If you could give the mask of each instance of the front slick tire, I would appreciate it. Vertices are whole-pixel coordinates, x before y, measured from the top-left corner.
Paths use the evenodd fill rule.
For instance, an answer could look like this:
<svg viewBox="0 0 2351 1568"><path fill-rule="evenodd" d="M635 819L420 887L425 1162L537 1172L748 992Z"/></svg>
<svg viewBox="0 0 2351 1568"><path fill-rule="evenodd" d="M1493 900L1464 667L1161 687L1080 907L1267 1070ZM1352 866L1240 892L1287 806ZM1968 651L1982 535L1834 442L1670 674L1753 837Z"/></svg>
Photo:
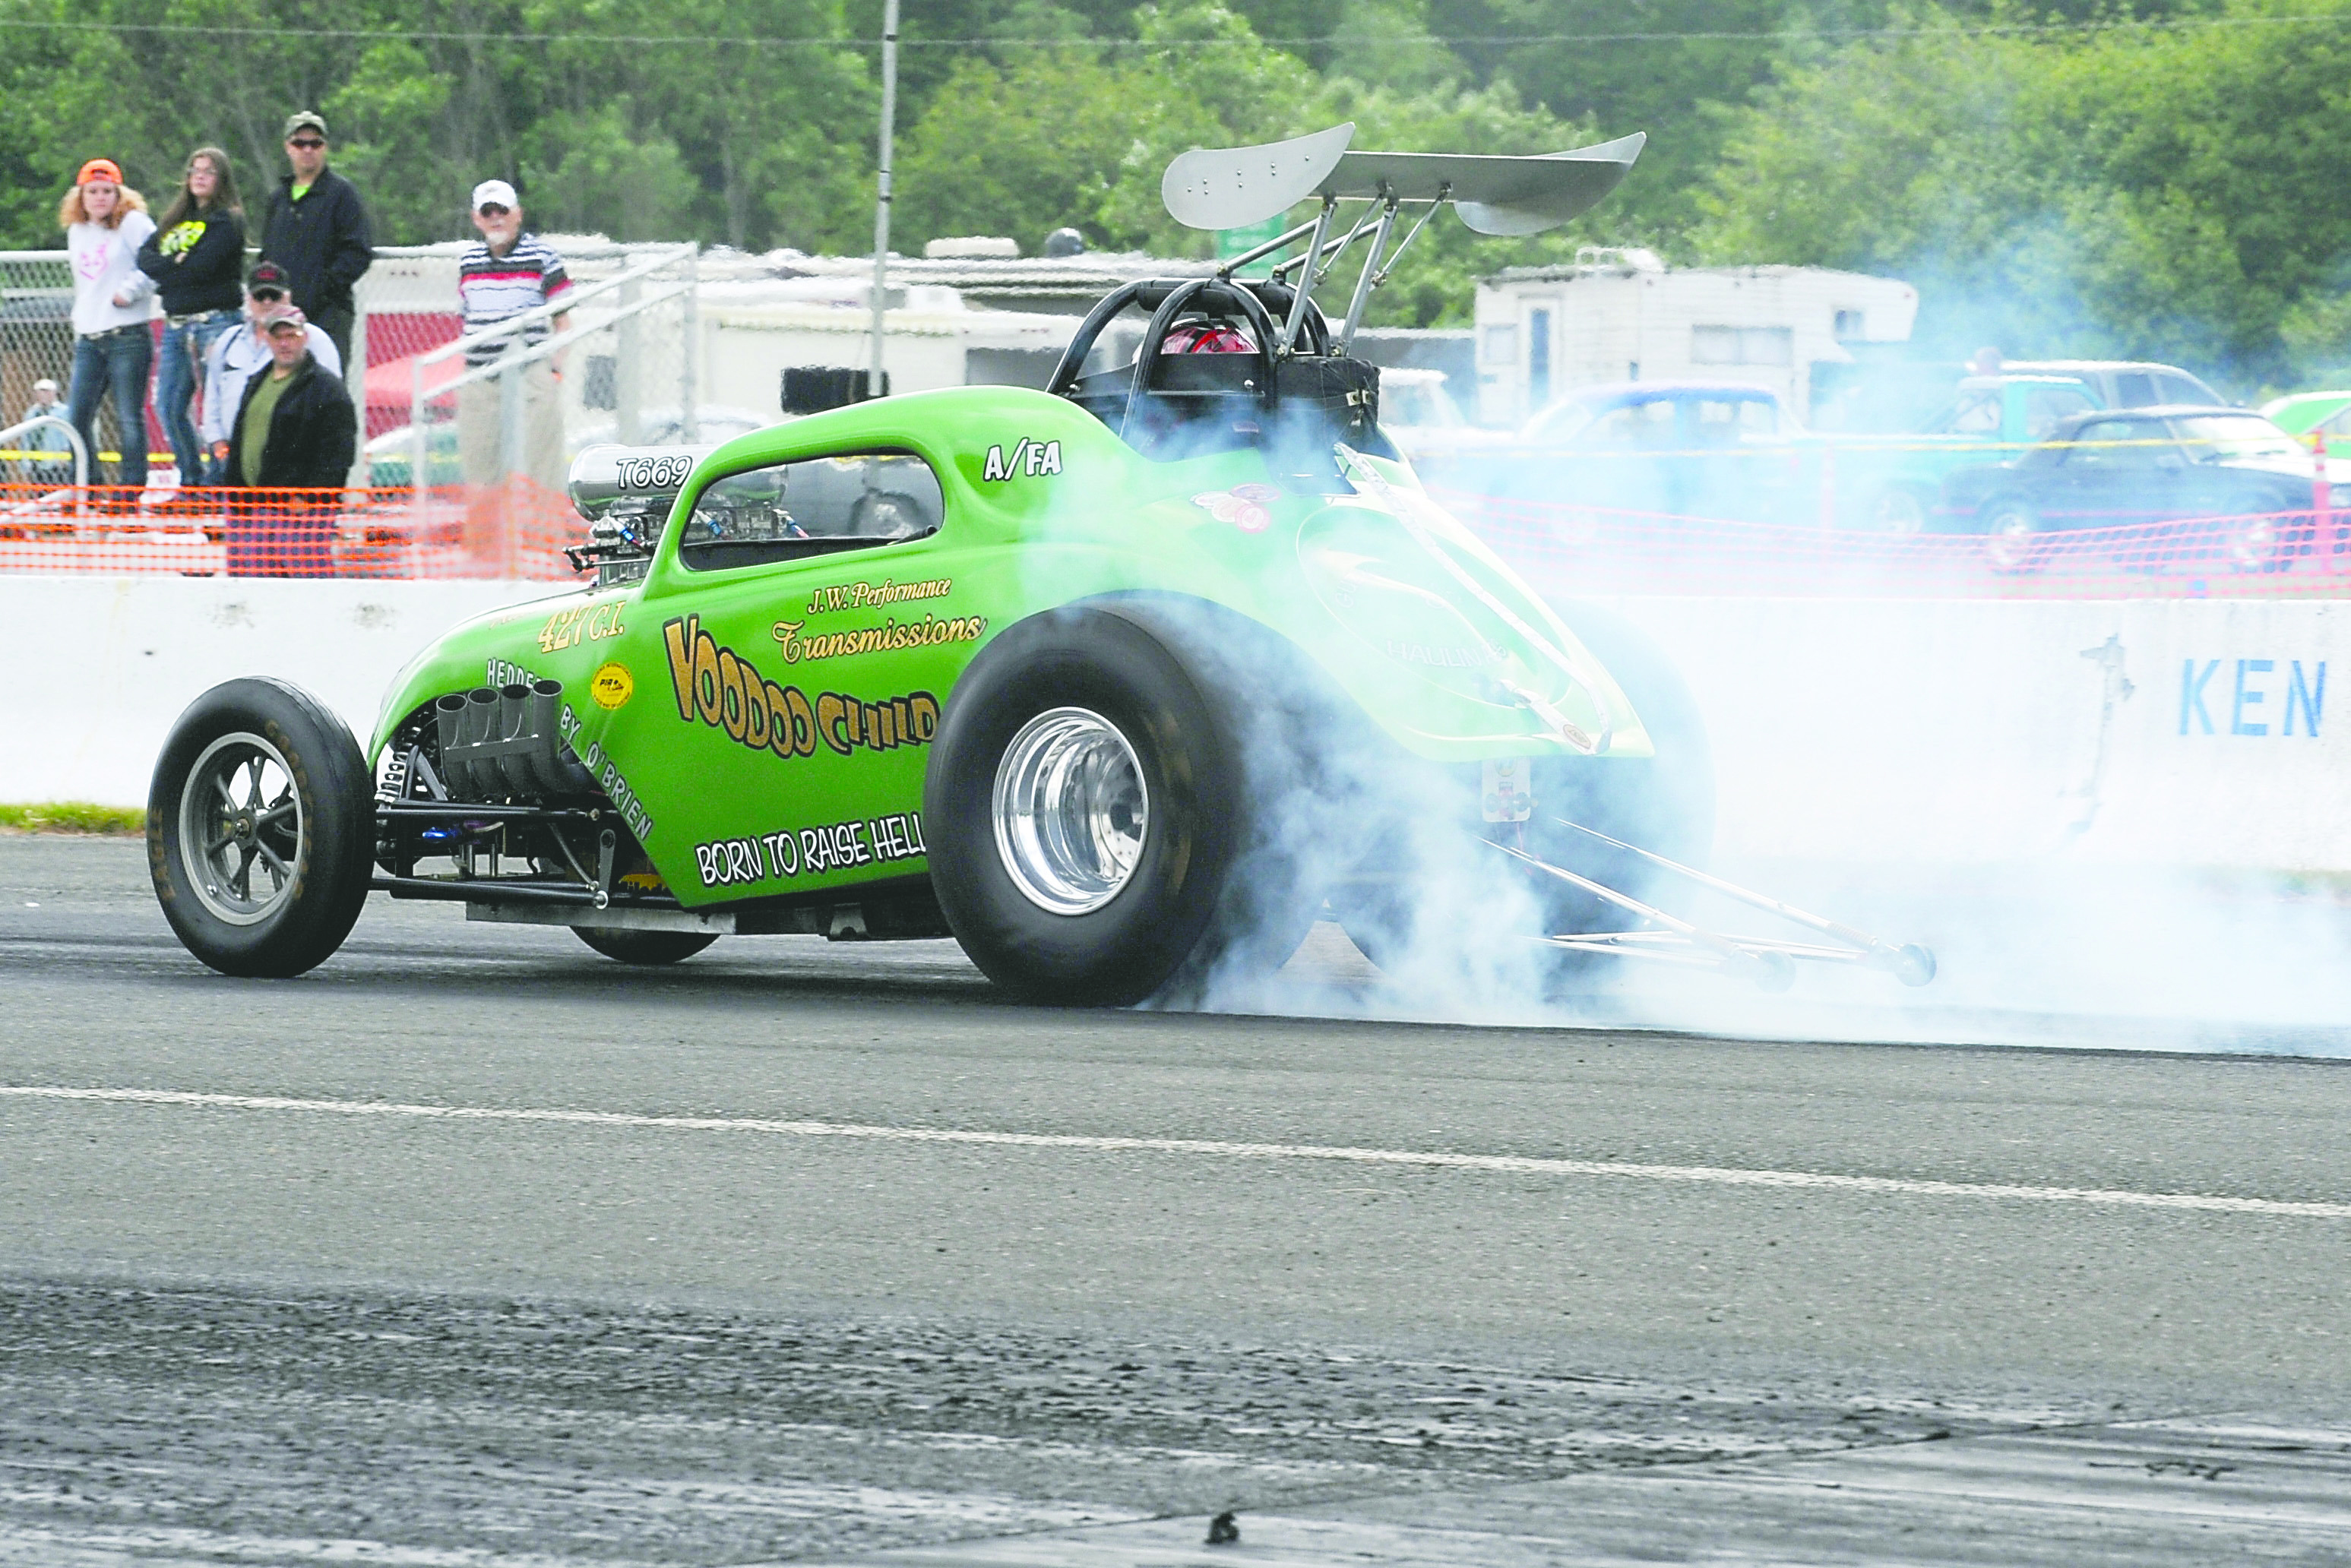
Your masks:
<svg viewBox="0 0 2351 1568"><path fill-rule="evenodd" d="M189 952L217 971L243 977L287 977L306 972L334 954L351 929L369 892L375 835L371 779L363 756L349 729L317 697L275 679L241 679L218 685L197 698L177 721L159 758L149 799L147 837L152 878L164 915Z"/></svg>
<svg viewBox="0 0 2351 1568"><path fill-rule="evenodd" d="M1093 607L1047 612L1010 628L977 657L958 683L928 763L925 816L935 892L950 927L970 957L994 982L1024 999L1063 1005L1131 1005L1216 961L1221 902L1247 837L1246 774L1214 693L1141 613Z"/></svg>

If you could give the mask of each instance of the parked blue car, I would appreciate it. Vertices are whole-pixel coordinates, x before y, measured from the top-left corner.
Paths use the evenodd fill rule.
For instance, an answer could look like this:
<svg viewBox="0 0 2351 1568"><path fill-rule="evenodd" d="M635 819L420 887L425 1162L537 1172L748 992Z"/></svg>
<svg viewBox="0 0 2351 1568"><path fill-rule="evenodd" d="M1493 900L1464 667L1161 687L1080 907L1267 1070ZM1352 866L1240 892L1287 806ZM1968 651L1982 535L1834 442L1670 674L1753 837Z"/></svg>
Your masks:
<svg viewBox="0 0 2351 1568"><path fill-rule="evenodd" d="M1529 420L1514 442L1488 454L1464 453L1466 460L1490 465L1479 486L1508 498L1583 505L1641 512L1754 520L1777 520L1787 511L1799 479L1800 461L1786 443L1799 423L1776 393L1767 388L1723 382L1659 382L1615 383L1580 388Z"/></svg>

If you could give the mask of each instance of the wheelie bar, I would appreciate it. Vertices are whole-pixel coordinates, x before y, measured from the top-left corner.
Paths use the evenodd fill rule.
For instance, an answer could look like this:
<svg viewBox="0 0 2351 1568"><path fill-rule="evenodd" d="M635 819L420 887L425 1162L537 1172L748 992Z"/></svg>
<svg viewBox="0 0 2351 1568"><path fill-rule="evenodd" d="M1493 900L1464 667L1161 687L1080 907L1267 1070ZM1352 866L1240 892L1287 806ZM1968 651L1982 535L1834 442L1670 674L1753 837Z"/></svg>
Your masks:
<svg viewBox="0 0 2351 1568"><path fill-rule="evenodd" d="M1755 908L1782 917L1831 938L1833 945L1714 933L1504 842L1485 841L1502 852L1650 922L1655 930L1547 936L1543 943L1565 950L1650 959L1742 973L1767 990L1783 990L1792 983L1795 961L1856 964L1882 970L1907 986L1924 986L1934 978L1938 968L1932 950L1919 945L1894 945L1846 925L1728 882L1565 819L1553 819L1559 824Z"/></svg>

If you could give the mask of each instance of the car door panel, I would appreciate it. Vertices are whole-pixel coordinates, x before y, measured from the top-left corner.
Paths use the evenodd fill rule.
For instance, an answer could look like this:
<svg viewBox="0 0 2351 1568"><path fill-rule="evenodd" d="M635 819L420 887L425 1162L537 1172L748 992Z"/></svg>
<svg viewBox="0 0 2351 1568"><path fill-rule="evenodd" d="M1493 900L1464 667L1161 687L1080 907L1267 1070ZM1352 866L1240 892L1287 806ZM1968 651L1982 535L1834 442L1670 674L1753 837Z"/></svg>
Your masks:
<svg viewBox="0 0 2351 1568"><path fill-rule="evenodd" d="M936 530L899 538L825 529L821 522L844 523L856 497L824 494L841 476L807 465L844 464L841 454L797 460L778 495L715 507L726 478L689 497L670 527L684 537L723 514L725 533L665 544L613 661L624 666L628 693L589 738L617 762L644 809L666 826L650 854L670 890L684 904L810 891L925 870L921 807L925 767L947 693L987 625L963 611L970 587L959 594L951 518L920 519ZM936 477L931 475L922 503L945 510Z"/></svg>
<svg viewBox="0 0 2351 1568"><path fill-rule="evenodd" d="M2129 527L2175 514L2183 495L2183 474L2176 448L2148 444L2165 440L2169 433L2160 423L2142 420L2103 420L2081 426L2057 471L2057 502L2051 514L2059 526L2076 529Z"/></svg>

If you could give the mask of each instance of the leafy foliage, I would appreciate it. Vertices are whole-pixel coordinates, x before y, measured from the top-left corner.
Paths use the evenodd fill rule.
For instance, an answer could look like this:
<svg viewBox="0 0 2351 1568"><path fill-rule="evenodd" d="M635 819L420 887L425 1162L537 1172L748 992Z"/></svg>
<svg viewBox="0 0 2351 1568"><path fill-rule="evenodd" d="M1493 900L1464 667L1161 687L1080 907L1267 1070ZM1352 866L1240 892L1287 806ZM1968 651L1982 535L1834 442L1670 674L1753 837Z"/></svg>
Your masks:
<svg viewBox="0 0 2351 1568"><path fill-rule="evenodd" d="M1579 225L1528 241L1486 241L1439 217L1374 304L1374 319L1426 326L1466 320L1480 272L1570 256L1578 243L1648 244L1680 260L1813 263L1899 275L1921 287L1925 346L1959 354L1994 342L2011 354L2136 354L2179 361L2246 386L2351 374L2351 215L2335 170L2351 114L2350 0L923 0L904 5L894 240L903 251L946 234L1012 234L1028 250L1067 224L1099 246L1200 255L1209 242L1165 218L1156 182L1174 153L1358 120L1358 146L1541 152L1644 129L1652 140L1623 190ZM537 226L765 247L862 250L871 234L880 0L678 0L651 12L611 0L0 0L0 241L53 246L56 201L84 158L112 155L159 205L193 145L229 148L250 206L284 172L277 129L291 108L319 107L335 127L337 164L361 184L387 243L465 235L464 195L482 177L516 180ZM2097 31L2032 30L2086 19ZM2230 24L2140 26L2133 18Z"/></svg>
<svg viewBox="0 0 2351 1568"><path fill-rule="evenodd" d="M1810 263L1899 274L1921 287L1920 338L1949 351L1995 342L2012 357L2094 354L2175 360L2252 389L2351 366L2340 289L2351 267L2351 214L2340 201L2339 145L2351 103L2351 41L2341 26L2261 26L2287 8L2271 0L2237 0L2229 14L2252 25L2191 29L2120 29L2075 37L1966 37L1942 11L1921 12L1924 36L1857 44L1790 72L1731 122L1724 167L1705 193L1694 246L1714 258ZM2330 9L2351 22L2351 5L2294 3L2294 15Z"/></svg>
<svg viewBox="0 0 2351 1568"><path fill-rule="evenodd" d="M278 130L291 109L317 107L330 121L337 165L360 183L385 243L463 236L470 186L492 175L516 180L536 223L639 237L699 237L747 246L828 243L872 181L839 153L868 137L875 97L867 57L845 44L642 43L636 37L837 39L844 36L831 0L683 0L648 14L601 0L0 0L0 99L10 104L10 136L0 140L0 225L16 246L55 245L54 205L81 161L100 153L118 158L135 187L167 192L191 147L214 141L231 152L250 209L285 170Z"/></svg>

